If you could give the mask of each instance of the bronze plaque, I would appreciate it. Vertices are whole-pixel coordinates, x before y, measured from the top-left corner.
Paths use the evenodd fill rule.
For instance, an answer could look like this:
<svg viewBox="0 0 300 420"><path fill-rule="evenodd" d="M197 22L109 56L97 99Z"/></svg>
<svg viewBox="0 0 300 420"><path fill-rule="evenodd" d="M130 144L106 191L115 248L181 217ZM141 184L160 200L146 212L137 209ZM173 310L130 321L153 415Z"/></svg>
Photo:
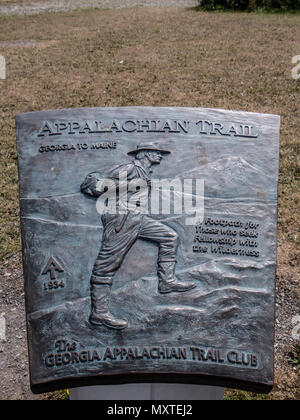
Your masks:
<svg viewBox="0 0 300 420"><path fill-rule="evenodd" d="M266 392L271 389L273 381L274 287L276 264L277 193L279 148L279 116L201 108L172 108L129 107L58 110L21 114L16 117L23 254L31 386L37 393L65 387L133 382L169 382L217 385Z"/></svg>

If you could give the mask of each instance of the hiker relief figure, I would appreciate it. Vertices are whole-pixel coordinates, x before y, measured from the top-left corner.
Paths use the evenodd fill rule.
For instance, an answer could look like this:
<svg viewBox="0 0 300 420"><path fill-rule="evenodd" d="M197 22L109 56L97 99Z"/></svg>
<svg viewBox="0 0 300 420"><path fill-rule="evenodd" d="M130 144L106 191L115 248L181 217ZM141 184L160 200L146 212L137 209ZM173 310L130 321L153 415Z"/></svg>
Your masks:
<svg viewBox="0 0 300 420"><path fill-rule="evenodd" d="M158 291L163 294L174 292L184 292L195 288L195 282L183 282L176 279L175 274L176 257L178 245L178 235L172 228L159 221L153 219L139 210L143 200L143 196L150 194L152 166L159 164L164 157L168 156L171 152L153 144L141 144L134 150L127 153L135 159L131 162L125 163L113 169L103 183L103 174L96 171L87 176L81 186L81 192L97 198L109 194L107 182L111 181L111 185L116 187L110 191L114 193L115 199L106 199L107 207L103 209L101 218L104 230L101 246L93 268L91 279L91 295L92 309L90 317L90 322L95 325L103 325L110 328L123 329L128 326L128 322L122 319L115 318L109 311L109 300L114 276L121 265L126 255L137 239L150 241L158 247L157 272L158 278ZM128 185L134 185L138 188L128 188Z"/></svg>

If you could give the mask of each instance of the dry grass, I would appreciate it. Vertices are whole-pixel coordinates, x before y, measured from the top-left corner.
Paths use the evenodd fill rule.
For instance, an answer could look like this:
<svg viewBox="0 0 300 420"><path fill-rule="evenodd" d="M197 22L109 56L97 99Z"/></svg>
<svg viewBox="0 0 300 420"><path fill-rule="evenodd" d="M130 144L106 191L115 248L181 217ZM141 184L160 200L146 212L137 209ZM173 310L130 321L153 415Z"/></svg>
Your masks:
<svg viewBox="0 0 300 420"><path fill-rule="evenodd" d="M218 13L201 13L193 10L173 9L146 9L99 10L23 17L0 17L0 53L7 58L7 80L0 81L1 185L0 201L1 233L1 246L0 257L4 266L9 267L21 252L18 211L18 183L14 117L16 113L45 109L77 107L138 105L210 107L280 114L282 118L280 182L279 189L279 263L278 274L279 282L293 297L299 284L300 243L299 228L299 209L300 205L299 188L299 100L300 82L291 78L292 56L300 54L299 45L300 32L299 15L269 15ZM277 372L278 384L282 383L281 377L289 376L289 389L278 387L273 391L272 398L295 398L297 388L295 375L281 355Z"/></svg>

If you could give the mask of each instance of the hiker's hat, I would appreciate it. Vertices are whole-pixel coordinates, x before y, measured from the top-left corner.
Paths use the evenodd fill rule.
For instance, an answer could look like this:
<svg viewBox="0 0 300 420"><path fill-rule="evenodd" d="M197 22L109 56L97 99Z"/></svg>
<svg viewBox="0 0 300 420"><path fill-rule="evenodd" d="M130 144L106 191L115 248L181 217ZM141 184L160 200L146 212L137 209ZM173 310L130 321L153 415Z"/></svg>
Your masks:
<svg viewBox="0 0 300 420"><path fill-rule="evenodd" d="M138 145L136 149L128 152L128 155L136 155L138 152L143 151L158 151L162 153L163 154L168 154L172 152L162 148L158 145L154 143L155 144L142 144Z"/></svg>

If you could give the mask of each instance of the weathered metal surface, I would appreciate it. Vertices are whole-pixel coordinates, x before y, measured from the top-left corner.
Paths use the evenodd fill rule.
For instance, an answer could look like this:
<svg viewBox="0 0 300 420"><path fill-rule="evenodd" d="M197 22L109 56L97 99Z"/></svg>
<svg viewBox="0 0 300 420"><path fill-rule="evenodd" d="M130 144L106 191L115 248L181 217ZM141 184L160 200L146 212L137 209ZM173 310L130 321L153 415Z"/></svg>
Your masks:
<svg viewBox="0 0 300 420"><path fill-rule="evenodd" d="M167 108L130 107L57 110L23 114L16 117L23 252L31 384L34 393L67 386L113 383L157 381L213 384L268 392L273 382L274 291L276 263L276 231L279 142L279 116L199 108Z"/></svg>

